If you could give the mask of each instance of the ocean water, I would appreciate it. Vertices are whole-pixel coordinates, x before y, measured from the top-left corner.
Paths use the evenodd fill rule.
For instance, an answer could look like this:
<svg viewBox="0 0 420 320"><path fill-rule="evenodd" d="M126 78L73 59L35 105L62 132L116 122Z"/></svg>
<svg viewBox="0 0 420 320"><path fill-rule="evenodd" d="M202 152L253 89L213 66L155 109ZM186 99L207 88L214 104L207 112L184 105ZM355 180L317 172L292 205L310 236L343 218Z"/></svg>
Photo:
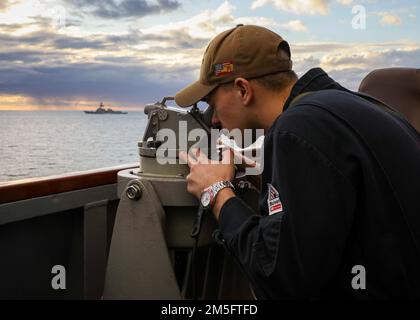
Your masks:
<svg viewBox="0 0 420 320"><path fill-rule="evenodd" d="M81 111L0 111L0 182L72 172L138 162L138 149L137 144L141 139L147 123L147 116L142 112L129 112L125 115L94 115L85 114Z"/></svg>

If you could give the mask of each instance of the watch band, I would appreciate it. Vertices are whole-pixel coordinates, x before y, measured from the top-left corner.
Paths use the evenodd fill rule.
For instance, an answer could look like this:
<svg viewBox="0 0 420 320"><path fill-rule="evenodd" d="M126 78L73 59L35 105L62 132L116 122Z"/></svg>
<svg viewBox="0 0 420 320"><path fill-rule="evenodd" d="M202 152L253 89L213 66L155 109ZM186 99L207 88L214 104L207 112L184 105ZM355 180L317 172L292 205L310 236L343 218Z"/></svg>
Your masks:
<svg viewBox="0 0 420 320"><path fill-rule="evenodd" d="M215 194L221 190L228 187L232 188L234 190L235 188L231 181L220 181L215 183L211 186L211 187L214 193Z"/></svg>
<svg viewBox="0 0 420 320"><path fill-rule="evenodd" d="M212 197L210 206L213 207L213 205L215 201L217 195L222 189L226 188L230 188L233 190L235 190L235 188L231 181L224 180L226 181L220 181L215 183L209 187L212 191Z"/></svg>

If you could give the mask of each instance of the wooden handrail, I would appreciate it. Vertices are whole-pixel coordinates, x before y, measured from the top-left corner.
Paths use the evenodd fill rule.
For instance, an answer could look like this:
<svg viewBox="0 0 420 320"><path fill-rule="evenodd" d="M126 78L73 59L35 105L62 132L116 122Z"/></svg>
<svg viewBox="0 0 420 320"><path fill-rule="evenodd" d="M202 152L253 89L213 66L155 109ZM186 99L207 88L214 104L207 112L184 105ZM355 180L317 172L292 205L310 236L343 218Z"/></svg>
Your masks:
<svg viewBox="0 0 420 320"><path fill-rule="evenodd" d="M138 167L138 164L125 164L125 165L103 168L93 170L76 172L39 178L33 178L0 183L0 204L55 194L65 192L116 183L117 181L117 173L122 170Z"/></svg>

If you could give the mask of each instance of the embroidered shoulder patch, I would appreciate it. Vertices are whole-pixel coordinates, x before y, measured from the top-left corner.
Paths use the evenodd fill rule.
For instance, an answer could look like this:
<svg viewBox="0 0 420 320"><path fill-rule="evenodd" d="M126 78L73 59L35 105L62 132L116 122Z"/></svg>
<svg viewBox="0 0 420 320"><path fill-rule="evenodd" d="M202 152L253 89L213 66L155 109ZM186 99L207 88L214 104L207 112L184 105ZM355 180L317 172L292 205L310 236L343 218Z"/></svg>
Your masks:
<svg viewBox="0 0 420 320"><path fill-rule="evenodd" d="M267 200L269 215L284 211L283 210L283 206L279 196L279 192L274 188L274 186L268 183L268 195Z"/></svg>

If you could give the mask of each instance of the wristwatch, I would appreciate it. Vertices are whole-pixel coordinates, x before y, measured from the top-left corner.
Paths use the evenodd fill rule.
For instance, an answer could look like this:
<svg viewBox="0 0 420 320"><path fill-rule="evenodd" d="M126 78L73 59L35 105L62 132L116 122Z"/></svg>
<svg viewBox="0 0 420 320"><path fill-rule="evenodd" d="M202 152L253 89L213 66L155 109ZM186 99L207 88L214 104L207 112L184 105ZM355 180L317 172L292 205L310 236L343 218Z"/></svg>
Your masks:
<svg viewBox="0 0 420 320"><path fill-rule="evenodd" d="M234 185L229 181L219 181L205 189L202 193L200 198L200 202L203 208L206 209L210 209L214 205L215 199L219 191L220 191L225 188L230 188L235 191Z"/></svg>

